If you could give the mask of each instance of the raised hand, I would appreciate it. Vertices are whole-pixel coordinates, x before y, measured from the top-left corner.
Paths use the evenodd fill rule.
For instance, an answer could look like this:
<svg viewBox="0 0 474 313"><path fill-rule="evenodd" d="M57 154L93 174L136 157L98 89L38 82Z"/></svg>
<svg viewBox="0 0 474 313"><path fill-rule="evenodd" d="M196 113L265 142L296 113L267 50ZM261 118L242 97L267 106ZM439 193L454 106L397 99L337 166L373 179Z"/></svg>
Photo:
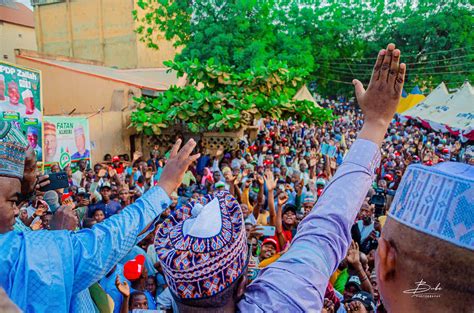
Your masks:
<svg viewBox="0 0 474 313"><path fill-rule="evenodd" d="M257 181L260 186L263 186L265 181L263 176L262 175L258 175L257 177Z"/></svg>
<svg viewBox="0 0 474 313"><path fill-rule="evenodd" d="M116 277L115 284L117 289L122 295L123 296L127 298L130 296L130 288L127 282L128 281L121 282L119 277L117 274Z"/></svg>
<svg viewBox="0 0 474 313"><path fill-rule="evenodd" d="M282 207L287 203L288 199L289 198L287 193L286 192L282 192L278 197L278 206L281 207Z"/></svg>
<svg viewBox="0 0 474 313"><path fill-rule="evenodd" d="M265 181L267 188L269 192L275 190L277 183L276 179L274 177L273 173L270 169L266 169L268 170L265 170Z"/></svg>
<svg viewBox="0 0 474 313"><path fill-rule="evenodd" d="M394 115L401 96L404 82L406 67L404 63L400 64L400 50L395 49L395 45L391 43L387 47L387 49L383 49L379 52L367 90L365 90L360 80L354 79L353 82L358 103L364 113L365 117L364 125L368 124L365 131L361 132L361 137L375 142L380 143L390 122Z"/></svg>
<svg viewBox="0 0 474 313"><path fill-rule="evenodd" d="M62 205L55 213L52 220L50 224L52 230L75 230L78 225L78 218L76 213L74 209L74 205Z"/></svg>
<svg viewBox="0 0 474 313"><path fill-rule="evenodd" d="M353 302L343 304L345 309L346 309L346 312L352 312L363 313L367 313L367 311L364 305L359 301L351 301Z"/></svg>
<svg viewBox="0 0 474 313"><path fill-rule="evenodd" d="M37 220L29 227L34 231L42 229L42 224L41 220Z"/></svg>
<svg viewBox="0 0 474 313"><path fill-rule="evenodd" d="M349 248L346 258L349 264L353 265L357 265L360 264L360 257L359 248L358 244L354 241L353 240Z"/></svg>
<svg viewBox="0 0 474 313"><path fill-rule="evenodd" d="M179 139L173 147L171 151L169 159L164 167L161 175L160 180L157 185L164 189L167 194L171 195L172 192L178 188L182 181L185 173L191 163L192 163L199 158L200 154L191 155L192 152L196 145L196 143L192 138L187 142L182 149L180 149L181 143L181 139Z"/></svg>

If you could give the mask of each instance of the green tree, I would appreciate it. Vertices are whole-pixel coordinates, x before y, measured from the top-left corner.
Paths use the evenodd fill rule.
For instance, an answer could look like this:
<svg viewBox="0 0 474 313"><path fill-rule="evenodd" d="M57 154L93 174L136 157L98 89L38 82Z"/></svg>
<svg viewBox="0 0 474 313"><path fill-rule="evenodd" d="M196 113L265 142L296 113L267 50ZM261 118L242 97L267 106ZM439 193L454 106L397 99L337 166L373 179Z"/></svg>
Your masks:
<svg viewBox="0 0 474 313"><path fill-rule="evenodd" d="M307 73L301 69L288 69L283 63L270 61L268 65L255 67L238 73L234 67L214 63L214 59L210 58L206 63L202 63L198 60L179 62L166 62L168 66L180 76L186 75L189 84L183 88L173 86L169 89L155 98L145 97L138 99L139 107L131 116L132 126L146 135L160 135L163 129L179 124L184 124L191 132L218 131L233 131L253 124L254 118L267 117L278 119L291 117L305 122L318 124L332 119L332 111L317 107L310 101L297 101L292 98L303 84L303 78Z"/></svg>
<svg viewBox="0 0 474 313"><path fill-rule="evenodd" d="M157 32L164 33L166 38L174 41L176 46L182 46L183 50L176 60L197 59L203 62L212 57L220 64L232 65L239 71L266 64L271 60L284 61L289 67L304 68L309 72L308 79L313 82L317 92L326 95L348 94L353 92L352 79L357 78L364 82L368 82L378 50L392 41L402 50L403 60L408 66L406 87L410 88L417 84L431 89L444 80L450 87L457 87L466 79L472 80L473 38L471 34L473 22L473 8L467 0L415 1L353 0L325 1L257 0L241 0L237 1L215 0L194 1L190 0L137 0L141 10L134 15L141 25L137 30L143 40L151 47L156 48Z"/></svg>

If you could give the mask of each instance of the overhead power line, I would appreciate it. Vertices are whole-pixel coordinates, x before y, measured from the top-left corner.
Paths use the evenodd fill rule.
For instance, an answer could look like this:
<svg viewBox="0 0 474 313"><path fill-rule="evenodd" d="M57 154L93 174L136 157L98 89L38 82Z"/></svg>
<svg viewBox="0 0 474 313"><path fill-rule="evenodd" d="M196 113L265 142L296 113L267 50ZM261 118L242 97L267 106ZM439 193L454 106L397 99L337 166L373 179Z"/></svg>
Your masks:
<svg viewBox="0 0 474 313"><path fill-rule="evenodd" d="M467 47L458 48L447 50L437 51L424 53L412 54L404 54L402 51L402 57L416 57L430 55L441 54L456 51L467 51L474 46L465 46ZM376 57L361 57L363 58L355 57L344 57L339 59L348 60L374 60L378 58Z"/></svg>
<svg viewBox="0 0 474 313"><path fill-rule="evenodd" d="M472 54L467 54L465 55L448 58L442 59L431 60L416 62L409 63L405 63L408 67L408 65L427 64L431 63L442 62L470 57L474 57L474 54L470 53ZM375 65L372 63L351 63L352 66L357 67L372 67ZM329 62L330 65L341 65L341 63ZM403 61L403 56L402 54L401 60ZM330 60L333 61L335 60Z"/></svg>

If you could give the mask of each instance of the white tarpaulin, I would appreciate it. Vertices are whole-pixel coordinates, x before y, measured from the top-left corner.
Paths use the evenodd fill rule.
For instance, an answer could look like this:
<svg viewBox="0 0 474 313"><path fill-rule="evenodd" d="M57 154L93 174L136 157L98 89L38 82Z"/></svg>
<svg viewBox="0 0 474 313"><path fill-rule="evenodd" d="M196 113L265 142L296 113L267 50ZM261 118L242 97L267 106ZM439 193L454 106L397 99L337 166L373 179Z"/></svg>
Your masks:
<svg viewBox="0 0 474 313"><path fill-rule="evenodd" d="M425 100L413 108L403 113L406 117L419 120L425 127L429 127L437 131L445 132L449 132L453 134L458 135L465 140L474 140L474 90L467 81L456 93L450 95L444 83L440 84Z"/></svg>

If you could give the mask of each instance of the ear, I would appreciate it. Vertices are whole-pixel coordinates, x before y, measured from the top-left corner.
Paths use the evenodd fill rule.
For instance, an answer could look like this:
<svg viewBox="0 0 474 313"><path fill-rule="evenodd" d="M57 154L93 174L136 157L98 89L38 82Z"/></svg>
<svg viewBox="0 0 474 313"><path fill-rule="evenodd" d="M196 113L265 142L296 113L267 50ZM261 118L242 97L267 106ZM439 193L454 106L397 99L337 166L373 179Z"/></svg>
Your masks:
<svg viewBox="0 0 474 313"><path fill-rule="evenodd" d="M381 237L378 242L377 257L378 255L378 272L380 281L386 282L394 278L396 271L396 265L397 253L395 249L391 244L391 243L382 237Z"/></svg>
<svg viewBox="0 0 474 313"><path fill-rule="evenodd" d="M242 275L242 276L239 280L237 287L236 294L236 299L241 299L243 296L245 292L246 288L248 284L248 279L247 270L245 270L245 271Z"/></svg>

